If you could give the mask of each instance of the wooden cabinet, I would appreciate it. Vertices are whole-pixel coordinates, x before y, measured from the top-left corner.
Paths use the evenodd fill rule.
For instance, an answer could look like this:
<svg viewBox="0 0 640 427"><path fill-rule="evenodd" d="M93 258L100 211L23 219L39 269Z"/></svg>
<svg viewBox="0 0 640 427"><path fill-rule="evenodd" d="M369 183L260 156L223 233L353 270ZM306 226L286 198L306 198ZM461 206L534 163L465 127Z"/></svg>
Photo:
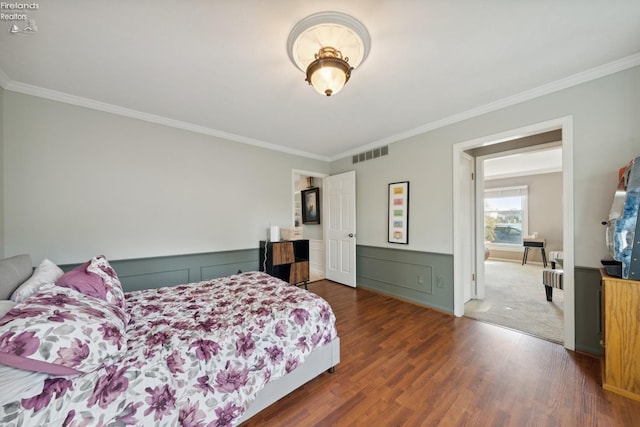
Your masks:
<svg viewBox="0 0 640 427"><path fill-rule="evenodd" d="M603 388L640 401L640 281L623 279L612 277L606 274L605 269L601 269L602 285L603 356L602 361Z"/></svg>
<svg viewBox="0 0 640 427"><path fill-rule="evenodd" d="M291 284L304 284L306 289L309 278L309 240L293 240L276 242L264 241L260 241L260 249L259 254L260 270L286 281Z"/></svg>

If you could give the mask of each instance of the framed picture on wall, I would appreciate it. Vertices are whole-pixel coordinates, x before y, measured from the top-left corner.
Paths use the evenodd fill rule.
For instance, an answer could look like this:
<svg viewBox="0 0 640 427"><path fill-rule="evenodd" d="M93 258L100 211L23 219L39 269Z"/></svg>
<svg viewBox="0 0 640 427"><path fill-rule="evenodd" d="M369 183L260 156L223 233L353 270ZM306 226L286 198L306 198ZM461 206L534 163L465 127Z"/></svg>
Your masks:
<svg viewBox="0 0 640 427"><path fill-rule="evenodd" d="M409 240L408 238L409 204L409 181L389 183L388 192L388 243L408 244Z"/></svg>
<svg viewBox="0 0 640 427"><path fill-rule="evenodd" d="M302 224L320 224L320 207L319 188L316 187L301 191L302 205Z"/></svg>

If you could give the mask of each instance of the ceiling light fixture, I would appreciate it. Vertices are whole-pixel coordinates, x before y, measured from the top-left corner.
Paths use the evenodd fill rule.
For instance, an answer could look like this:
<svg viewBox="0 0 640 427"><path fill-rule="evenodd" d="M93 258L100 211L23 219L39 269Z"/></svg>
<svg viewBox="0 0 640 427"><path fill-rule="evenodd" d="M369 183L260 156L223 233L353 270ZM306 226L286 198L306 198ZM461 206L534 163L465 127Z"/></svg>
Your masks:
<svg viewBox="0 0 640 427"><path fill-rule="evenodd" d="M330 96L339 92L350 78L352 70L362 64L367 57L370 49L370 36L365 26L353 17L339 12L321 12L306 17L294 26L287 40L287 48L289 57L293 64L306 74L306 81L320 94Z"/></svg>

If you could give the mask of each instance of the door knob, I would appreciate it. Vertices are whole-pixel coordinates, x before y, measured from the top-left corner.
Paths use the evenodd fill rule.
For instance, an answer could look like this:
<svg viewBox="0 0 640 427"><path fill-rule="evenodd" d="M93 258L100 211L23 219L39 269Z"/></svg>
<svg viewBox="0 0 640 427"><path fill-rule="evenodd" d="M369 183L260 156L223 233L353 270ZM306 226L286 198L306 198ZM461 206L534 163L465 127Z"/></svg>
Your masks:
<svg viewBox="0 0 640 427"><path fill-rule="evenodd" d="M352 237L350 238L354 237L354 234L353 233L349 233L348 236L348 237Z"/></svg>

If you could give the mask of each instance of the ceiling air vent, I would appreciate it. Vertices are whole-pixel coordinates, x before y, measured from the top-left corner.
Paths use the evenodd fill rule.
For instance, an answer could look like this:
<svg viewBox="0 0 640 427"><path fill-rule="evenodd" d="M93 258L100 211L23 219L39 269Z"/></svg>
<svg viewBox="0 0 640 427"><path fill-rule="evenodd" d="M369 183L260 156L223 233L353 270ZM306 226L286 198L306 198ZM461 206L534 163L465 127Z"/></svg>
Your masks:
<svg viewBox="0 0 640 427"><path fill-rule="evenodd" d="M388 155L389 151L388 146L382 146L384 147L379 147L368 151L357 154L352 156L352 162L353 164L369 160Z"/></svg>

